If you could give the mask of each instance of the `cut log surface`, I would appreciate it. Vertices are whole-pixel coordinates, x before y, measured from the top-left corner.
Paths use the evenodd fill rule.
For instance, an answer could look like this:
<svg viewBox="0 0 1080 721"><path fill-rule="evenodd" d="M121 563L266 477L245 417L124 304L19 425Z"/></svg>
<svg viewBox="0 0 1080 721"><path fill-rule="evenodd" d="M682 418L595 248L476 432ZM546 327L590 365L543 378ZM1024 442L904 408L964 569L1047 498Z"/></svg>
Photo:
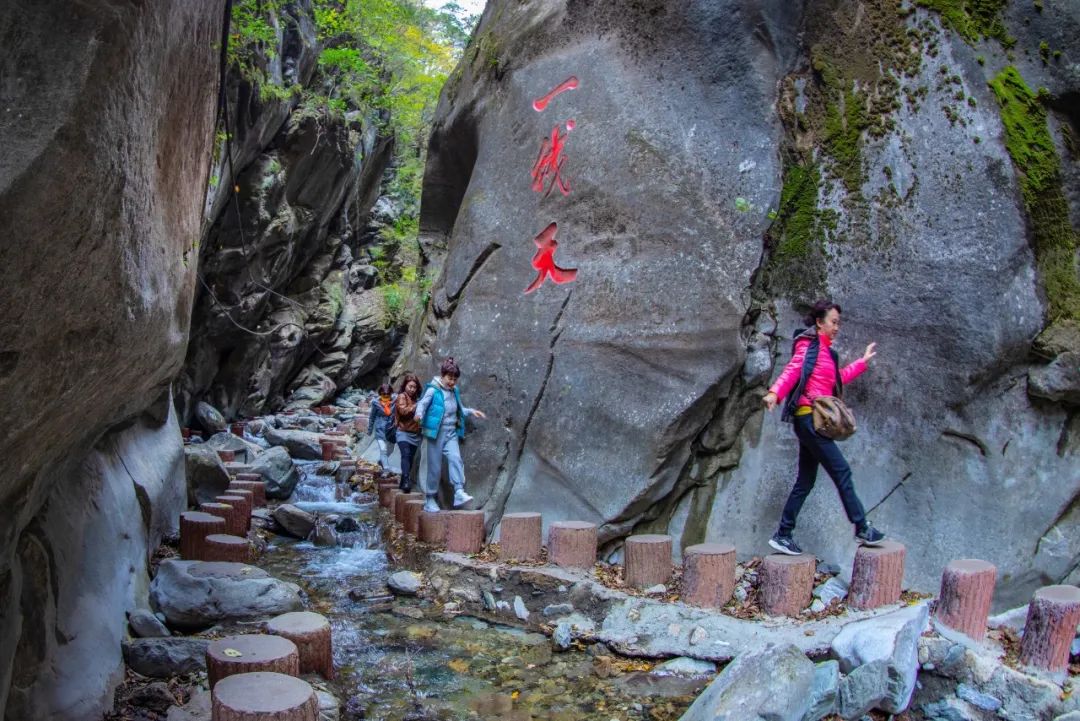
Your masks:
<svg viewBox="0 0 1080 721"><path fill-rule="evenodd" d="M550 524L548 540L549 560L553 563L563 567L592 568L596 561L597 535L597 525L592 523L579 521L561 521Z"/></svg>
<svg viewBox="0 0 1080 721"><path fill-rule="evenodd" d="M445 544L446 532L446 521L445 512L441 511L435 512L421 511L419 518L419 531L418 536L420 541L437 546L442 546Z"/></svg>
<svg viewBox="0 0 1080 721"><path fill-rule="evenodd" d="M420 493L400 493L393 498L393 513L395 521L404 524L404 515L405 505L408 501L419 500L424 501L424 494Z"/></svg>
<svg viewBox="0 0 1080 721"><path fill-rule="evenodd" d="M405 532L410 535L417 536L419 529L419 517L425 503L425 501L416 499L405 502L403 513L403 524Z"/></svg>
<svg viewBox="0 0 1080 721"><path fill-rule="evenodd" d="M690 546L683 551L683 581L682 600L686 603L703 607L716 608L724 606L730 599L735 588L736 549L733 545L708 543Z"/></svg>
<svg viewBox="0 0 1080 721"><path fill-rule="evenodd" d="M206 536L223 533L227 530L226 520L220 516L204 512L190 511L180 514L180 555L183 560L208 560L203 556Z"/></svg>
<svg viewBox="0 0 1080 721"><path fill-rule="evenodd" d="M781 554L773 554L765 557L761 569L762 576L760 589L763 608L767 614L778 615L796 616L810 604L816 567L816 559L808 554L793 556Z"/></svg>
<svg viewBox="0 0 1080 721"><path fill-rule="evenodd" d="M272 672L255 672L233 675L224 679L212 690L212 721L318 721L319 715L318 697L310 684L293 676Z"/></svg>
<svg viewBox="0 0 1080 721"><path fill-rule="evenodd" d="M981 641L985 637L986 627L996 581L996 568L993 564L977 559L961 559L950 562L944 569L939 597L934 615L938 623L960 632L977 641Z"/></svg>
<svg viewBox="0 0 1080 721"><path fill-rule="evenodd" d="M297 647L292 641L279 636L250 634L246 635L227 636L213 641L207 646L206 657L209 683L212 690L219 681L231 675L260 671L271 671L293 676L299 676L299 655Z"/></svg>
<svg viewBox="0 0 1080 721"><path fill-rule="evenodd" d="M1030 604L1021 643L1020 663L1054 673L1059 673L1067 670L1071 645L1074 640L1077 626L1080 622L1080 588L1069 585L1055 585L1044 587L1036 591Z"/></svg>
<svg viewBox="0 0 1080 721"><path fill-rule="evenodd" d="M643 534L626 537L624 547L624 579L627 585L642 589L670 582L672 571L672 540L670 536L657 534Z"/></svg>
<svg viewBox="0 0 1080 721"><path fill-rule="evenodd" d="M231 482L227 492L231 494L233 490L244 490L252 492L252 500L253 508L263 508L267 506L265 491L266 484L262 481L240 480L239 479ZM242 475L252 475L250 474L239 474Z"/></svg>
<svg viewBox="0 0 1080 721"><path fill-rule="evenodd" d="M227 519L228 527L228 533L233 535L244 536L246 535L250 519L250 500L238 495L227 494L215 497L215 501L230 506L232 511Z"/></svg>
<svg viewBox="0 0 1080 721"><path fill-rule="evenodd" d="M484 512L477 510L443 511L446 519L446 551L467 554L476 553L480 551L483 546L484 538Z"/></svg>
<svg viewBox="0 0 1080 721"><path fill-rule="evenodd" d="M211 534L206 537L203 552L203 557L198 560L243 563L249 563L251 559L251 547L248 539L226 534Z"/></svg>
<svg viewBox="0 0 1080 721"><path fill-rule="evenodd" d="M402 494L402 491L396 487L396 484L389 486L380 486L379 491L379 502L381 506L392 512L396 496Z"/></svg>
<svg viewBox="0 0 1080 721"><path fill-rule="evenodd" d="M896 603L900 600L902 590L906 549L904 545L893 541L884 541L878 547L860 546L855 555L852 577L847 604L853 608L866 610Z"/></svg>
<svg viewBox="0 0 1080 721"><path fill-rule="evenodd" d="M262 481L262 476L257 473L250 473L242 472L236 474L236 479L243 481Z"/></svg>
<svg viewBox="0 0 1080 721"><path fill-rule="evenodd" d="M218 502L204 503L200 505L200 511L217 516L225 520L226 524L224 532L229 534L236 535L235 529L239 524L239 512L236 507L228 503Z"/></svg>
<svg viewBox="0 0 1080 721"><path fill-rule="evenodd" d="M526 512L524 513L511 513L503 515L500 525L499 546L500 557L505 559L532 560L539 558L542 550L542 514Z"/></svg>
<svg viewBox="0 0 1080 721"><path fill-rule="evenodd" d="M296 645L299 652L300 673L318 673L328 680L333 679L334 672L333 667L331 629L328 620L320 614L306 611L287 613L276 617L267 622L267 629L269 633L288 639Z"/></svg>

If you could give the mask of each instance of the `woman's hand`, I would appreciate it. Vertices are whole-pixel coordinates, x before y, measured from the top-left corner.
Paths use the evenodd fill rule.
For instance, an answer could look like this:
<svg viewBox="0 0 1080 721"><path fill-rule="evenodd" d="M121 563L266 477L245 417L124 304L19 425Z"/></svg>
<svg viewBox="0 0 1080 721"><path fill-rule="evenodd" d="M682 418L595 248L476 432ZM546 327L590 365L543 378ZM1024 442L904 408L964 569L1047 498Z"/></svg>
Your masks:
<svg viewBox="0 0 1080 721"><path fill-rule="evenodd" d="M865 363L869 363L872 358L876 356L876 342L871 342L866 348L864 354L862 358Z"/></svg>
<svg viewBox="0 0 1080 721"><path fill-rule="evenodd" d="M762 399L762 401L768 411L774 410L777 405L778 401L776 394L770 391Z"/></svg>
<svg viewBox="0 0 1080 721"><path fill-rule="evenodd" d="M486 420L488 416L481 411L476 409L472 409L472 415L473 415L481 419Z"/></svg>

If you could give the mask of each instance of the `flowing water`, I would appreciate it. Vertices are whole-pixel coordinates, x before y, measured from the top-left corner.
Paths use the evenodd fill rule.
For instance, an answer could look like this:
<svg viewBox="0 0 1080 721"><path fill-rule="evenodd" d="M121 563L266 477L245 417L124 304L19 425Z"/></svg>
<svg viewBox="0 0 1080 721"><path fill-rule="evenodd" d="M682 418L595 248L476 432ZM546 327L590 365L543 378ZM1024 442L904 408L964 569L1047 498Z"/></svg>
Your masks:
<svg viewBox="0 0 1080 721"><path fill-rule="evenodd" d="M384 580L393 571L385 548L383 523L389 522L371 495L340 491L332 476L318 476L319 462L299 462L303 479L292 500L307 511L353 518L352 530L339 534L339 546L319 547L310 542L273 537L260 565L279 577L299 584L308 595L308 607L327 616L331 624L338 677L332 685L340 698L348 701L342 717L380 721L418 721L422 719L474 719L514 721L625 721L636 720L675 721L709 679L663 676L646 670L651 664L616 658L602 647L553 653L551 641L544 635L464 616L449 619L430 600L389 598Z"/></svg>

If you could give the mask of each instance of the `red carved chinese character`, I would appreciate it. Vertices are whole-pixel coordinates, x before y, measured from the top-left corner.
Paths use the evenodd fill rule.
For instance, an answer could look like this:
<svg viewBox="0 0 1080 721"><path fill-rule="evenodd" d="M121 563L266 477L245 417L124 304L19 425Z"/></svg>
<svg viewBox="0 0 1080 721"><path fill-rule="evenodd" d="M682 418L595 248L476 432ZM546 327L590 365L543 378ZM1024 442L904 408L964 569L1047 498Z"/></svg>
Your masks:
<svg viewBox="0 0 1080 721"><path fill-rule="evenodd" d="M579 85L578 79L574 76L571 76L548 93L541 97L534 100L532 104L533 109L538 112L542 112L555 97L565 91L576 89Z"/></svg>
<svg viewBox="0 0 1080 721"><path fill-rule="evenodd" d="M565 269L556 265L553 256L558 246L555 236L557 229L557 222L552 222L540 233L533 239L538 249L531 261L531 265L539 272L536 278L525 290L525 294L531 293L542 285L548 276L555 284L563 284L573 281L578 273L577 269Z"/></svg>
<svg viewBox="0 0 1080 721"><path fill-rule="evenodd" d="M536 192L544 192L545 198L557 184L564 197L570 193L570 186L561 178L561 168L565 159L562 155L568 133L574 129L575 125L574 120L569 120L566 125L567 133L561 133L558 124L553 129L550 138L545 138L542 142L540 151L530 174L533 179L532 190ZM550 176L550 182L545 193L544 185Z"/></svg>

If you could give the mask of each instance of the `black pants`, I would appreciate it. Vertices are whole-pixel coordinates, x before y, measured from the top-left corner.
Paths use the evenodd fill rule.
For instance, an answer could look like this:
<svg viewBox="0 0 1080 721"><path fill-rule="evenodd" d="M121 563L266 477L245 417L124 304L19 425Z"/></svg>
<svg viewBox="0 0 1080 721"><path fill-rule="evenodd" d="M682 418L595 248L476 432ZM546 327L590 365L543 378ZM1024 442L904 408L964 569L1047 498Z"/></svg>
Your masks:
<svg viewBox="0 0 1080 721"><path fill-rule="evenodd" d="M397 443L400 451L401 467L401 477L399 488L406 491L411 491L413 483L413 477L412 472L414 464L414 459L418 449L418 445L403 440Z"/></svg>
<svg viewBox="0 0 1080 721"><path fill-rule="evenodd" d="M797 517L806 498L814 486L819 465L824 467L836 486L849 521L859 529L866 523L865 511L855 492L851 477L851 470L836 442L820 435L813 428L812 414L793 418L794 430L800 445L797 479L784 507L779 530L780 535L790 536L796 524Z"/></svg>

